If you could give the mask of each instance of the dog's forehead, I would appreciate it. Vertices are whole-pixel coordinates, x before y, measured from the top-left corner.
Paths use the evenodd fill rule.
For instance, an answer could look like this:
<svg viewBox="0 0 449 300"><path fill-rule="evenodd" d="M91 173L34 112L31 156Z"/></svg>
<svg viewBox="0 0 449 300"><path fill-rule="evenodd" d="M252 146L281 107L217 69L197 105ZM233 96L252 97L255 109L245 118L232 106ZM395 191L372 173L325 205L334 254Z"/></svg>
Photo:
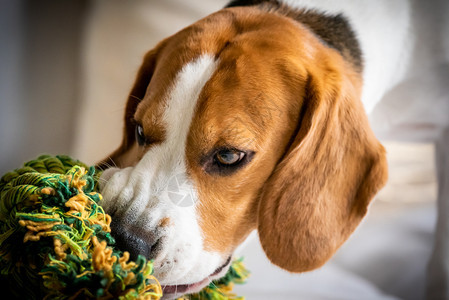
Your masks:
<svg viewBox="0 0 449 300"><path fill-rule="evenodd" d="M155 67L144 98L139 100L141 101L135 114L137 120L148 123L148 127L160 122L162 116L168 105L169 95L174 87L178 84L179 74L182 73L186 65L190 64L202 56L207 55L211 57L217 58L217 54L229 38L227 28L226 19L219 15L217 16L211 16L188 27L161 42L157 47L157 54L155 57ZM211 27L207 25L209 23L208 18L214 19L215 33L211 32ZM189 75L193 78L202 75L194 72ZM223 37L217 39L216 36Z"/></svg>
<svg viewBox="0 0 449 300"><path fill-rule="evenodd" d="M265 13L253 8L230 8L219 11L197 22L166 39L158 45L158 52L154 72L147 91L147 96L152 99L163 99L177 74L187 64L199 56L206 53L221 59L222 64L227 62L232 64L234 60L243 54L255 57L266 57L277 54L281 58L291 54L291 45L294 44L297 49L301 43L297 38L298 25L288 18ZM230 66L222 66L226 68Z"/></svg>
<svg viewBox="0 0 449 300"><path fill-rule="evenodd" d="M273 100L280 96L275 94L281 87L277 81L273 79L278 71L284 72L280 75L285 77L288 72L288 63L280 62L288 60L290 46L278 42L278 34L289 34L272 31L271 26L260 25L256 15L248 20L247 15L242 21L238 17L238 11L230 11L225 10L210 16L181 31L163 42L156 58L156 66L145 96L136 113L137 119L144 121L148 128L155 128L160 127L164 112L169 105L167 95L176 83L177 77L184 67L201 56L207 54L217 62L217 72L205 87L202 96L198 101L198 107L200 112L202 107L209 105L211 110L232 113L236 111L242 111L254 116L265 116L259 113L260 109L273 110ZM290 29L295 28L286 20L274 18L271 22ZM254 23L252 29L247 32L239 31L240 23L250 22ZM258 107L263 102L268 102L269 106ZM191 73L191 77L198 77L202 74ZM264 74L273 78L260 78ZM256 32L266 30L263 35ZM256 120L249 117L249 123ZM260 121L255 127L261 128Z"/></svg>

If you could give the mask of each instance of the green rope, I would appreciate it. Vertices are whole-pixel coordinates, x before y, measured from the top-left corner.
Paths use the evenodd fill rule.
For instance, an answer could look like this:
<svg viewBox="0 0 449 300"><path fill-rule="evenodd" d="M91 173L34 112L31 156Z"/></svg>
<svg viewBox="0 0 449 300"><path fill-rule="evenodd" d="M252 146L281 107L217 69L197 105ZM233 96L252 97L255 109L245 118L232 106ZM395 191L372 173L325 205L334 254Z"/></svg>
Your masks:
<svg viewBox="0 0 449 300"><path fill-rule="evenodd" d="M8 282L10 292L16 298L37 299L47 298L52 299L88 298L107 299L160 299L162 290L156 279L151 276L153 264L141 256L134 262L128 262L128 256L112 248L114 241L109 231L110 218L106 215L101 207L97 204L101 197L94 189L96 184L95 169L66 156L42 156L37 159L26 163L24 167L5 174L0 181L0 268L3 282Z"/></svg>
<svg viewBox="0 0 449 300"><path fill-rule="evenodd" d="M159 299L163 294L158 281L152 276L153 270L152 262L139 255L135 262L128 261L128 254L113 248L115 242L110 233L110 218L98 204L102 196L97 192L98 174L95 169L67 156L53 156L45 155L26 163L23 167L7 173L0 180L0 284L6 285L11 297L34 299ZM248 274L240 260L235 260L227 274L221 279L213 282L197 294L185 296L189 299L205 299L220 300L243 299L234 295L231 291L233 283L243 283Z"/></svg>

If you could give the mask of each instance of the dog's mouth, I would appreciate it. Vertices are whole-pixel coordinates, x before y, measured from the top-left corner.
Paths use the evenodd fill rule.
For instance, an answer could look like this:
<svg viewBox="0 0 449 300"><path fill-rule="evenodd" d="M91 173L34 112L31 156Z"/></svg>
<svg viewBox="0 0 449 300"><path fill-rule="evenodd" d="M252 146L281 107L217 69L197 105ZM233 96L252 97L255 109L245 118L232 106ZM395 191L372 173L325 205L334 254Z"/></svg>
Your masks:
<svg viewBox="0 0 449 300"><path fill-rule="evenodd" d="M217 276L230 265L231 260L231 256L229 256L225 263L219 267L211 274L204 279L198 282L190 284L170 285L162 286L164 298L176 295L181 295L194 293L198 292L211 281L220 277L221 276Z"/></svg>

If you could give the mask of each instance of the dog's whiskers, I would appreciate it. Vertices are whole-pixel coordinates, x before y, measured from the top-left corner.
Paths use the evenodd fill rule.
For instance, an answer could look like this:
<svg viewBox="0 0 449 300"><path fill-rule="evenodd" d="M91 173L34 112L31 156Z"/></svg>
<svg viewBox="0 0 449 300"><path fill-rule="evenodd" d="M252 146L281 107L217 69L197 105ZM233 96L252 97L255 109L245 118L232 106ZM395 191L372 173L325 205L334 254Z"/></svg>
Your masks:
<svg viewBox="0 0 449 300"><path fill-rule="evenodd" d="M97 181L103 183L107 183L107 180L103 178L100 177L100 179L99 177Z"/></svg>
<svg viewBox="0 0 449 300"><path fill-rule="evenodd" d="M218 291L220 291L219 287L214 283L210 276L207 276L208 280L209 278L210 283L208 284L212 284Z"/></svg>
<svg viewBox="0 0 449 300"><path fill-rule="evenodd" d="M113 167L118 168L117 164L115 162L110 155L109 157L108 155L108 161L104 164L108 167L106 168L111 168Z"/></svg>
<svg viewBox="0 0 449 300"><path fill-rule="evenodd" d="M136 96L131 94L131 95L128 96L131 98L137 100L140 102L143 100L141 99L140 98Z"/></svg>

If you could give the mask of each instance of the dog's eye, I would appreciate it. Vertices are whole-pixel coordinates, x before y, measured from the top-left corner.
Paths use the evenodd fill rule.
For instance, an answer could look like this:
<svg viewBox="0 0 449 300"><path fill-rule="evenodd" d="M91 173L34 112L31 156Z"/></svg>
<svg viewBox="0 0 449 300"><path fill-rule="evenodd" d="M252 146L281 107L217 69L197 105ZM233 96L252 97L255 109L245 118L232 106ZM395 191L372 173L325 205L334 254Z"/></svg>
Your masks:
<svg viewBox="0 0 449 300"><path fill-rule="evenodd" d="M219 164L229 166L234 165L238 163L244 158L245 154L244 152L232 149L225 149L218 151L215 155L215 159Z"/></svg>
<svg viewBox="0 0 449 300"><path fill-rule="evenodd" d="M235 148L229 147L225 148L221 148L215 149L210 152L206 154L201 158L199 163L201 164L204 171L212 175L227 176L233 174L244 167L250 162L251 162L256 152L250 150L242 151Z"/></svg>
<svg viewBox="0 0 449 300"><path fill-rule="evenodd" d="M135 128L135 134L137 143L141 146L145 145L146 141L146 136L145 138L143 127L139 124L137 124Z"/></svg>

